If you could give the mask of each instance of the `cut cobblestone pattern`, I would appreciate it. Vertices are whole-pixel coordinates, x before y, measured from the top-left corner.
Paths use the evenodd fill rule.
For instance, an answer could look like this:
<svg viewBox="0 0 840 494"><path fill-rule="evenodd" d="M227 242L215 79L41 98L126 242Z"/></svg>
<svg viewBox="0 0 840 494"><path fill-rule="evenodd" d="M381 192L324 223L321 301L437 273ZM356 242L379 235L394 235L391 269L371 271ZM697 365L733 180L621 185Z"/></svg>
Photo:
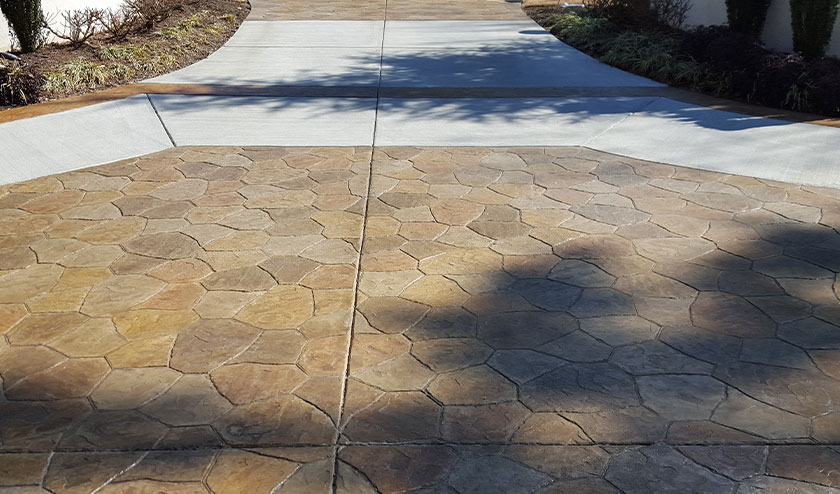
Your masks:
<svg viewBox="0 0 840 494"><path fill-rule="evenodd" d="M840 344L840 192L643 162L579 148L178 148L145 157L0 187L0 377L0 492L170 492L183 493L290 492L386 493L421 492L828 493L840 491L838 348Z"/></svg>

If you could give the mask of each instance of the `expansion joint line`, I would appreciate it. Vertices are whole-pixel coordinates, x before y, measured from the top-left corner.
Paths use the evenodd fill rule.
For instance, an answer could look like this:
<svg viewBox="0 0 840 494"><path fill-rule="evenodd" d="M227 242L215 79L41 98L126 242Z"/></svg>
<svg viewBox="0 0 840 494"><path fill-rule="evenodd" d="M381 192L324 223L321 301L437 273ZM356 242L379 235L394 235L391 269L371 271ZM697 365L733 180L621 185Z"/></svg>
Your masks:
<svg viewBox="0 0 840 494"><path fill-rule="evenodd" d="M359 240L355 277L353 287L353 297L351 309L351 320L345 353L346 357L344 373L341 386L339 407L336 422L336 434L332 452L334 456L332 478L332 494L337 492L340 440L341 436L341 429L346 401L350 370L351 355L355 332L362 258L370 203L373 163L376 146L376 137L380 103L384 57L384 45L385 29L387 21L388 0L385 0L383 20L382 40L380 46L380 60L376 91L376 97L367 178L362 216L362 225Z"/></svg>

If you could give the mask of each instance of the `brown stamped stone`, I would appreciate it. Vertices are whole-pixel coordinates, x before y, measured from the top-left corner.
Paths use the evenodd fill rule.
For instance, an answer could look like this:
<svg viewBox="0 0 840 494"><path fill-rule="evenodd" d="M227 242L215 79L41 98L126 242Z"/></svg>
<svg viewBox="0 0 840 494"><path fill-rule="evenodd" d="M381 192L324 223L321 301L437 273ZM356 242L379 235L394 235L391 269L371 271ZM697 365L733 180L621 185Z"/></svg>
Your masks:
<svg viewBox="0 0 840 494"><path fill-rule="evenodd" d="M314 305L312 291L304 287L288 285L281 285L273 288L266 293L247 305L237 314L236 318L241 321L265 329L288 329L297 327L313 315Z"/></svg>
<svg viewBox="0 0 840 494"><path fill-rule="evenodd" d="M270 398L291 392L306 379L306 375L297 367L290 365L271 365L246 363L227 365L215 370L211 374L211 379L222 395L235 404L243 404Z"/></svg>
<svg viewBox="0 0 840 494"><path fill-rule="evenodd" d="M179 334L174 345L170 365L175 369L188 373L201 373L209 371L241 352L255 342L260 333L257 328L232 320L211 320L200 320Z"/></svg>

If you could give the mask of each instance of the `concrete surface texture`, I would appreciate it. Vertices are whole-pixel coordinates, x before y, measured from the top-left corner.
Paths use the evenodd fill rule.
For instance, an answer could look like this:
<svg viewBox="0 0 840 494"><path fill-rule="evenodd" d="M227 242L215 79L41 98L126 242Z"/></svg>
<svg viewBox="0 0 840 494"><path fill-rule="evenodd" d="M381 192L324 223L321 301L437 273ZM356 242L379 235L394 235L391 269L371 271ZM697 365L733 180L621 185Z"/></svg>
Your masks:
<svg viewBox="0 0 840 494"><path fill-rule="evenodd" d="M379 494L461 494L840 493L840 193L838 187L837 129L732 114L666 99L654 84L600 65L547 37L524 19L518 4L498 0L254 1L252 15L223 51L174 77L218 77L226 95L152 94L1 125L0 252L0 493ZM279 50L349 59L375 51L371 67L283 60ZM388 94L389 58L406 49L416 79L392 70L390 80L413 85ZM496 64L527 61L531 49L555 52L557 69L521 62L525 75ZM242 71L250 54L270 61L254 85ZM352 45L336 48L330 32L347 33ZM589 97L562 96L583 81ZM452 60L435 60L451 45ZM508 45L514 59L498 55Z"/></svg>

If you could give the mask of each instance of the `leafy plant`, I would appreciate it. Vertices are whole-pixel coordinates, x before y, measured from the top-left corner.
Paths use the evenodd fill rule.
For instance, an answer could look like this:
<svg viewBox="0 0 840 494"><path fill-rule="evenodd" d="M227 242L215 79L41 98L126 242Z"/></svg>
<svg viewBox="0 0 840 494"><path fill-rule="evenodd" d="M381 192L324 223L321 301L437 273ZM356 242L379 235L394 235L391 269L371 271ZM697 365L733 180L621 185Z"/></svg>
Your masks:
<svg viewBox="0 0 840 494"><path fill-rule="evenodd" d="M794 49L809 58L818 58L823 56L829 44L840 7L840 0L790 0Z"/></svg>
<svg viewBox="0 0 840 494"><path fill-rule="evenodd" d="M620 20L631 21L649 17L649 13L651 4L651 0L591 0L587 2L588 8L595 16Z"/></svg>
<svg viewBox="0 0 840 494"><path fill-rule="evenodd" d="M43 81L38 77L25 71L18 63L13 63L9 66L0 65L0 106L17 106L30 104L39 102L40 97L41 88Z"/></svg>
<svg viewBox="0 0 840 494"><path fill-rule="evenodd" d="M725 0L728 20L730 28L737 32L745 33L757 37L759 37L763 31L771 0ZM803 0L808 2L813 0Z"/></svg>
<svg viewBox="0 0 840 494"><path fill-rule="evenodd" d="M692 4L692 0L651 0L651 11L655 19L661 23L672 27L679 28L685 24L689 10L691 9Z"/></svg>
<svg viewBox="0 0 840 494"><path fill-rule="evenodd" d="M693 60L682 58L678 52L678 43L667 35L657 34L626 32L616 37L610 48L600 59L609 64L665 82L687 85L692 85L703 79L703 68Z"/></svg>
<svg viewBox="0 0 840 494"><path fill-rule="evenodd" d="M810 98L811 93L814 88L813 84L809 79L807 73L803 73L791 87L785 97L784 106L795 111L801 111L811 109Z"/></svg>
<svg viewBox="0 0 840 494"><path fill-rule="evenodd" d="M41 46L45 40L42 28L44 21L44 16L41 8L41 4L40 0L0 0L0 10L6 18L17 42L22 52L31 52Z"/></svg>
<svg viewBox="0 0 840 494"><path fill-rule="evenodd" d="M558 16L554 17L549 21L552 26L549 30L559 38L574 46L583 48L587 50L591 50L603 39L605 39L610 30L610 23L606 19L599 17L587 15L581 15L574 13L565 13Z"/></svg>

